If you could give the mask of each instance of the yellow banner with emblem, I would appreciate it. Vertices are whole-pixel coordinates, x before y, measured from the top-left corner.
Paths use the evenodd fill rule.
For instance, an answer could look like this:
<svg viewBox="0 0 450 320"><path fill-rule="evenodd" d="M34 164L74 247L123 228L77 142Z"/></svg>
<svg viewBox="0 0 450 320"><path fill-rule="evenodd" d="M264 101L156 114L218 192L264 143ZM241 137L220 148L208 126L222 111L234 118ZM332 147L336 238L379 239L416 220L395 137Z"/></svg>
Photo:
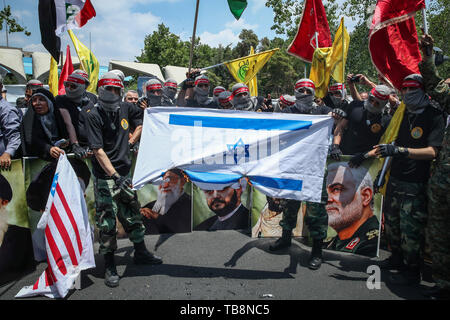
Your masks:
<svg viewBox="0 0 450 320"><path fill-rule="evenodd" d="M262 52L226 62L224 63L236 81L248 84L267 62L271 57L279 48L274 49Z"/></svg>
<svg viewBox="0 0 450 320"><path fill-rule="evenodd" d="M87 89L88 92L96 93L97 85L99 74L99 67L100 69L99 63L97 59L93 54L84 44L79 41L72 31L73 30L68 30L68 32L74 45L76 51L78 55L80 62L82 65L82 69L88 73L89 77L90 84Z"/></svg>

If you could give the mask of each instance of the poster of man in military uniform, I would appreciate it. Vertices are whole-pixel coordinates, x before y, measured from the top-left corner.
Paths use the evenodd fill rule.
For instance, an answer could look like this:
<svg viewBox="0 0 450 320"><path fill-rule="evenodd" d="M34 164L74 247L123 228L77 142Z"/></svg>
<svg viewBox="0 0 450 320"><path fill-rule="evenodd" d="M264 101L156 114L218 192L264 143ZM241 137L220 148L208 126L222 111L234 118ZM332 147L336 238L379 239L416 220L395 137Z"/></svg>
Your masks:
<svg viewBox="0 0 450 320"><path fill-rule="evenodd" d="M381 202L381 196L374 193L373 186L375 178L377 172L374 167L378 168L378 160L375 158L375 162L369 161L356 169L349 166L348 162L344 161L339 162L329 161L327 168L326 190L328 195L327 203L325 208L328 215L328 226L329 224L327 249L353 253L373 257L378 255L380 224Z"/></svg>

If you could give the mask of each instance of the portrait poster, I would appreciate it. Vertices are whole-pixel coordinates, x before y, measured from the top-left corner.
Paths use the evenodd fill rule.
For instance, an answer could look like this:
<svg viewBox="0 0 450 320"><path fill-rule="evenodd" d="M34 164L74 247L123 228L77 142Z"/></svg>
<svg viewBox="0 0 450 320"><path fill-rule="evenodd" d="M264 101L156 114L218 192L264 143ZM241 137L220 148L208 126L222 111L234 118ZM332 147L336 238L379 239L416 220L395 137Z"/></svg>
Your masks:
<svg viewBox="0 0 450 320"><path fill-rule="evenodd" d="M10 281L22 272L34 269L34 260L28 212L25 198L24 177L21 160L12 160L10 170L0 170L0 284Z"/></svg>
<svg viewBox="0 0 450 320"><path fill-rule="evenodd" d="M328 229L325 249L347 252L372 257L378 256L379 250L381 222L383 196L379 193L375 193L373 186L383 162L379 159L370 159L365 161L357 168L351 168L348 164L351 156L343 156L340 161L336 161L329 158L327 162L327 169L326 188L328 197L325 208L328 216Z"/></svg>
<svg viewBox="0 0 450 320"><path fill-rule="evenodd" d="M245 179L241 179L240 181L232 185L221 190L202 190L193 183L193 231L200 231L235 230L244 230L248 231L250 227L251 213L250 215L252 196L252 188L247 183Z"/></svg>
<svg viewBox="0 0 450 320"><path fill-rule="evenodd" d="M267 238L274 237L276 238L281 237L282 232L282 228L279 223L283 218L283 213L279 206L273 207L271 202L279 203L279 199L274 199L265 195L256 189L252 187L252 197L251 220L252 233L251 234L252 238ZM306 207L302 201L297 214L297 222L292 234L295 237L300 237L304 236L303 221Z"/></svg>

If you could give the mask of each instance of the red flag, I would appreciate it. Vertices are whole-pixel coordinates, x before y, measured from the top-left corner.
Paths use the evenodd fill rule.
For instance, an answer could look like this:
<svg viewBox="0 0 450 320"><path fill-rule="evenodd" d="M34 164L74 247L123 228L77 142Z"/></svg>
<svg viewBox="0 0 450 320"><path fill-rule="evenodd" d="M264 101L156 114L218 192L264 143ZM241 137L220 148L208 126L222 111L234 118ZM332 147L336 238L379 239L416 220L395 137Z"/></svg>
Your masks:
<svg viewBox="0 0 450 320"><path fill-rule="evenodd" d="M378 0L369 34L369 50L373 64L377 70L383 77L394 85L397 89L401 89L401 85L404 78L409 75L415 73L419 73L418 64L421 60L421 56L418 44L418 39L414 17L416 11L425 7L425 0L407 0L403 1L389 0Z"/></svg>
<svg viewBox="0 0 450 320"><path fill-rule="evenodd" d="M58 95L64 95L65 93L64 81L66 81L69 75L73 73L74 70L71 57L70 51L70 47L68 44L67 47L66 59L61 72L58 85Z"/></svg>
<svg viewBox="0 0 450 320"><path fill-rule="evenodd" d="M91 18L96 16L96 12L93 6L90 1L91 0L86 0L86 1L83 7L78 15L77 14L76 20L80 28L84 26Z"/></svg>
<svg viewBox="0 0 450 320"><path fill-rule="evenodd" d="M332 46L330 31L324 7L321 0L306 0L302 16L297 34L287 50L288 53L297 57L311 64L314 51L316 47L316 34L317 32L318 46L320 48Z"/></svg>

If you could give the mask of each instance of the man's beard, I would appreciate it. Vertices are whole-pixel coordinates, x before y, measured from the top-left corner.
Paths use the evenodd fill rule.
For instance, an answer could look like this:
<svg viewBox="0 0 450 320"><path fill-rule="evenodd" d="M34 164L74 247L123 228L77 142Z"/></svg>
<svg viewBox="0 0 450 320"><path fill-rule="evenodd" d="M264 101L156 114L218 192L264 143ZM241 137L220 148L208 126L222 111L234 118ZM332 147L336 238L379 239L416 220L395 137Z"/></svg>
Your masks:
<svg viewBox="0 0 450 320"><path fill-rule="evenodd" d="M348 227L361 218L363 212L363 208L361 196L358 191L352 202L347 205L343 207L339 205L332 204L325 206L328 214L328 223L332 228L338 232ZM330 208L334 208L339 211L333 210L328 211Z"/></svg>
<svg viewBox="0 0 450 320"><path fill-rule="evenodd" d="M0 246L1 246L5 234L8 228L7 217L7 212L6 207L2 206L0 206Z"/></svg>
<svg viewBox="0 0 450 320"><path fill-rule="evenodd" d="M234 190L233 195L228 205L222 199L218 198L213 199L213 200L209 206L210 209L217 215L221 217L225 216L230 213L236 208L238 200L236 190ZM223 208L213 209L213 208L215 204L219 204L222 203L225 205Z"/></svg>
<svg viewBox="0 0 450 320"><path fill-rule="evenodd" d="M180 188L178 185L170 191L168 192L159 191L157 199L152 209L155 213L162 215L166 214L167 212L171 207L181 196L183 192L183 188Z"/></svg>

